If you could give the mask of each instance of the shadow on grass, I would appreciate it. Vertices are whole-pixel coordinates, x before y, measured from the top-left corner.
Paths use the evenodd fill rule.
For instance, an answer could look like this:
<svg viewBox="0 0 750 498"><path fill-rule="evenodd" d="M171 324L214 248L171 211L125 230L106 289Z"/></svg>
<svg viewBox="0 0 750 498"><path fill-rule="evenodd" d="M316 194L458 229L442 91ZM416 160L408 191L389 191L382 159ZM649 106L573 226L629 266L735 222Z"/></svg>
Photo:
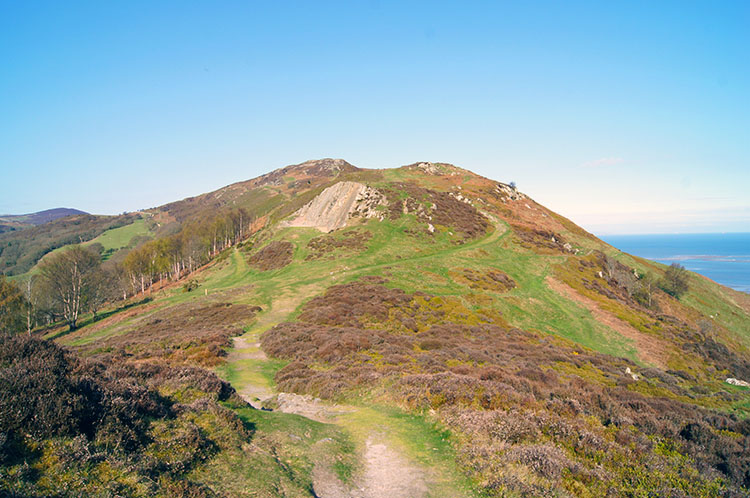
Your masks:
<svg viewBox="0 0 750 498"><path fill-rule="evenodd" d="M53 340L63 337L72 332L114 315L118 313L153 301L153 297L146 297L138 301L129 303L98 314L95 316L92 314L80 320L78 325L79 326L72 330L68 329L61 330L53 335L46 336L46 332L60 326L60 321L36 331L36 333L46 337L46 339Z"/></svg>

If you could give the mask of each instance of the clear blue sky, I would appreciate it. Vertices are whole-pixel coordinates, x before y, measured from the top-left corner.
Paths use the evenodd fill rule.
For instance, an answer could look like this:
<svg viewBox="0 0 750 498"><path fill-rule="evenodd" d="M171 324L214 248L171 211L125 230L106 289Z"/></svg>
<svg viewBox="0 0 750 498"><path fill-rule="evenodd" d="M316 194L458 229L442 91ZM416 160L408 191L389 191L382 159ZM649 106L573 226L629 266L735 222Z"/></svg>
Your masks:
<svg viewBox="0 0 750 498"><path fill-rule="evenodd" d="M0 212L21 213L62 206L106 214L151 207L253 177L275 168L313 158L341 157L360 167L393 167L422 160L450 162L498 180L515 180L524 192L596 233L750 231L750 2L592 2L261 2L45 2L0 0Z"/></svg>

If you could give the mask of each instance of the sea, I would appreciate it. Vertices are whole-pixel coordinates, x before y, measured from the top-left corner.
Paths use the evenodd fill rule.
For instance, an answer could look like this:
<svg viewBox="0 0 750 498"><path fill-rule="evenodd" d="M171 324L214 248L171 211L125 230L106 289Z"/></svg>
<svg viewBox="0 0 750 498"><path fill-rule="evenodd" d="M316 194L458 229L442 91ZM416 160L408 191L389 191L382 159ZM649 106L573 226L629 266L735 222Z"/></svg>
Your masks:
<svg viewBox="0 0 750 498"><path fill-rule="evenodd" d="M723 285L750 294L750 233L706 233L704 234L659 234L637 235L618 235L600 236L601 239L624 252L669 265L675 261L690 270L703 275Z"/></svg>

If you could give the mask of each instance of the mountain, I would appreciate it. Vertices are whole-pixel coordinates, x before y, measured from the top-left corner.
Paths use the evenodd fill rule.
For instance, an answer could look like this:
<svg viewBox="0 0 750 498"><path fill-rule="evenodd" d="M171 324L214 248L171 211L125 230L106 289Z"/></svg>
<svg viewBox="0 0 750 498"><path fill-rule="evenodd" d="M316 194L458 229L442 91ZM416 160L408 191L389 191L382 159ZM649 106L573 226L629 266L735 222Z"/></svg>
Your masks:
<svg viewBox="0 0 750 498"><path fill-rule="evenodd" d="M694 274L622 253L507 183L487 179L451 164L422 162L394 169L360 169L340 159L324 159L278 169L260 177L141 213L163 231L131 254L165 262L160 271L127 257L122 268L134 294L71 333L60 326L40 331L48 340L14 346L14 350L65 348L58 362L66 380L59 398L82 408L61 428L57 408L44 405L49 430L34 432L20 420L15 435L6 429L14 411L0 409L2 476L15 476L13 492L28 495L86 495L108 489L121 495L400 497L449 496L747 496L750 484L750 297ZM28 398L4 404L10 407L40 404L27 374L11 379ZM33 355L5 361L0 350L0 366L13 361L46 380ZM208 258L188 266L197 253Z"/></svg>

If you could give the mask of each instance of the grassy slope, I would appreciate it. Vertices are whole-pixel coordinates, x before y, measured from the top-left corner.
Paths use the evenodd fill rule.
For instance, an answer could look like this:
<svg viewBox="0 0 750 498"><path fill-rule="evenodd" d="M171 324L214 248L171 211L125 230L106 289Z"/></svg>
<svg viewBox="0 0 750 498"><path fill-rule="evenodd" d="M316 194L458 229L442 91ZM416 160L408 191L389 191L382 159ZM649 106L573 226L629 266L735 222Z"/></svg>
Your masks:
<svg viewBox="0 0 750 498"><path fill-rule="evenodd" d="M113 229L107 230L95 238L82 244L85 248L99 242L105 252L104 259L109 259L113 253L127 247L133 238L139 236L148 236L153 234L148 226L148 222L144 219L137 219L133 223ZM69 246L63 246L53 250L48 253L27 272L9 277L12 280L22 280L30 275L35 275L38 271L38 266L41 261L65 250Z"/></svg>
<svg viewBox="0 0 750 498"><path fill-rule="evenodd" d="M554 267L564 263L567 256L559 254L543 254L520 247L514 239L506 222L496 219L494 229L485 236L462 245L454 244L455 236L442 229L434 235L406 233L421 225L413 216L407 215L395 221L369 222L365 227L373 234L365 250L359 253L338 252L330 259L309 261L307 243L321 233L312 229L272 227L260 233L254 242L257 248L272 240L288 240L295 245L294 261L282 269L262 272L247 266L245 251L232 248L223 258L196 275L201 285L194 293L182 293L177 286L154 293L154 303L145 312L89 330L85 329L60 339L63 343L75 346L95 343L113 335L123 334L156 311L165 307L220 294L229 301L257 305L264 309L244 336L250 343L275 324L294 318L304 302L334 284L347 283L367 274L387 276L390 285L412 292L417 290L440 296L457 297L469 308L477 304L470 296L481 293L482 307L497 310L510 325L551 334L601 352L638 361L634 343L598 322L587 309L551 290L545 283L545 277L554 274ZM375 398L358 402L359 410L340 419L336 434L341 434L341 451L348 437L360 448L367 432L379 428L389 433L395 445L424 465L437 468L450 485L466 490L470 486L454 473L456 467L449 442L451 437L427 418L382 405ZM736 297L712 282L692 277L693 289L683 302L705 314L714 314L727 331L727 339L743 346L750 344L747 314L742 314ZM290 439L282 434L325 433L317 423L291 415L243 410L240 414L255 425L262 437L281 438L298 456L289 458L308 479L313 445L295 449ZM285 364L277 360L243 360L222 366L218 371L239 390L247 383L273 388L273 374ZM465 268L483 271L490 267L500 269L515 280L517 287L507 293L475 292L455 278L455 270ZM236 461L231 459L218 461L202 471L204 479L227 489L235 489L237 473L229 470ZM584 251L606 246L577 233L566 232L567 238ZM650 263L617 253L617 257L642 271L658 268ZM387 181L415 179L414 173L403 170L386 171ZM105 239L110 247L119 244L119 232ZM748 409L749 397L735 404L736 409ZM251 475L247 466L239 474Z"/></svg>
<svg viewBox="0 0 750 498"><path fill-rule="evenodd" d="M90 245L96 243L102 244L104 250L117 250L126 247L135 236L148 236L150 232L146 219L138 219L129 225L109 230L103 233L91 241L83 245Z"/></svg>

